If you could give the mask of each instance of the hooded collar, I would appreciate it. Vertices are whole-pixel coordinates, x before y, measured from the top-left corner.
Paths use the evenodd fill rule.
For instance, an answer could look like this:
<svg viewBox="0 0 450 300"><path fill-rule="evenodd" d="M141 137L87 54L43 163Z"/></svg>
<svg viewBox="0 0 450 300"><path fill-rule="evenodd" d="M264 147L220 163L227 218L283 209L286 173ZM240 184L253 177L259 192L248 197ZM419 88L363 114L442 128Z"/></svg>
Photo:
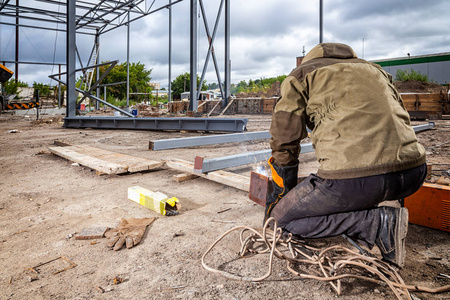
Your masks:
<svg viewBox="0 0 450 300"><path fill-rule="evenodd" d="M305 57L302 62L303 63L310 60L318 58L333 58L344 59L357 58L356 54L350 46L344 44L338 43L321 43L316 46L310 51L308 53Z"/></svg>

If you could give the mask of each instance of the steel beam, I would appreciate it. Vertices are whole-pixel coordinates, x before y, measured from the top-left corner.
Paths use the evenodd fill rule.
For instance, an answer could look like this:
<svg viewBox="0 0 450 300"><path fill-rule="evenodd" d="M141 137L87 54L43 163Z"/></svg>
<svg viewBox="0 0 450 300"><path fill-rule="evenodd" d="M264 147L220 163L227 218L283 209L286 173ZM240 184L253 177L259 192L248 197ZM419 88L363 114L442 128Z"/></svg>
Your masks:
<svg viewBox="0 0 450 300"><path fill-rule="evenodd" d="M433 129L435 126L435 122L428 122L428 124L419 125L411 127L414 129L415 133L421 132L424 131L431 129Z"/></svg>
<svg viewBox="0 0 450 300"><path fill-rule="evenodd" d="M179 148L217 144L236 142L250 141L254 140L267 139L271 137L269 131L259 131L257 132L253 132L239 133L207 136L195 137L177 138L173 139L155 140L149 142L149 149L154 151L159 150L163 150Z"/></svg>
<svg viewBox="0 0 450 300"><path fill-rule="evenodd" d="M269 150L264 150L249 152L228 156L210 159L205 159L202 157L196 156L194 162L194 171L200 173L206 173L212 171L243 165L257 162L267 160L271 157L272 153L272 149L267 149ZM312 143L301 144L301 154L304 153L313 152L314 150Z"/></svg>
<svg viewBox="0 0 450 300"><path fill-rule="evenodd" d="M202 157L196 156L194 162L194 170L200 173L204 173L212 171L241 165L253 163L269 159L271 155L271 149L265 150L250 152L234 155L210 159L205 159ZM414 131L419 132L430 129L434 128L435 124L434 122L429 122L428 124L413 126ZM313 152L314 150L312 143L308 143L304 144L301 144L301 153Z"/></svg>
<svg viewBox="0 0 450 300"><path fill-rule="evenodd" d="M204 131L208 132L212 131L219 132L242 132L246 130L246 125L249 119L243 118L139 118L117 117L66 117L64 120L64 128L86 128L109 129L123 129L158 130L168 130L179 131L183 130L192 131Z"/></svg>

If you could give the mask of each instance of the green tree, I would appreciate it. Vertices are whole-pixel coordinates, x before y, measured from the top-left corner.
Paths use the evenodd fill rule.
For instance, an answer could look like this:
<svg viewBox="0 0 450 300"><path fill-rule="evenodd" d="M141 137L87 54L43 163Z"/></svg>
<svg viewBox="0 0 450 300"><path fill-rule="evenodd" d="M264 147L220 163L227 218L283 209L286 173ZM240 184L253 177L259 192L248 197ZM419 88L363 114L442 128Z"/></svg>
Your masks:
<svg viewBox="0 0 450 300"><path fill-rule="evenodd" d="M408 70L404 70L398 69L396 73L395 80L399 81L416 80L422 82L429 82L429 79L427 75L420 73L420 71L416 71L412 69Z"/></svg>
<svg viewBox="0 0 450 300"><path fill-rule="evenodd" d="M218 84L214 82L215 83L211 83L207 85L207 89L209 90L213 90L219 88L219 85Z"/></svg>
<svg viewBox="0 0 450 300"><path fill-rule="evenodd" d="M145 68L145 65L139 62L135 63L130 63L129 70L130 93L151 93L151 88L149 84L151 77L150 77L152 69L149 70ZM113 67L107 76L102 80L101 84L106 84L113 83L122 82L127 80L127 64L128 63L124 62ZM115 99L121 100L126 99L127 91L127 84L123 82L123 84L108 86L107 91L108 95L112 95ZM100 66L100 77L109 66ZM96 74L94 73L94 78L96 78ZM101 93L103 93L103 89L101 89ZM142 96L145 98L145 95Z"/></svg>
<svg viewBox="0 0 450 300"><path fill-rule="evenodd" d="M18 79L17 83L15 79L11 79L2 84L4 85L5 93L8 94L18 94L18 87L28 87L28 84L19 80Z"/></svg>
<svg viewBox="0 0 450 300"><path fill-rule="evenodd" d="M181 99L181 93L185 92L190 91L190 74L187 72L183 74L181 74L174 79L171 84L172 94L172 95L174 99ZM201 90L204 91L208 88L205 80L202 85ZM200 82L200 78L197 73L197 86L198 86Z"/></svg>
<svg viewBox="0 0 450 300"><path fill-rule="evenodd" d="M36 90L39 90L39 93L40 97L49 97L50 95L50 85L42 83L38 83L34 82L33 85L33 87L36 94Z"/></svg>

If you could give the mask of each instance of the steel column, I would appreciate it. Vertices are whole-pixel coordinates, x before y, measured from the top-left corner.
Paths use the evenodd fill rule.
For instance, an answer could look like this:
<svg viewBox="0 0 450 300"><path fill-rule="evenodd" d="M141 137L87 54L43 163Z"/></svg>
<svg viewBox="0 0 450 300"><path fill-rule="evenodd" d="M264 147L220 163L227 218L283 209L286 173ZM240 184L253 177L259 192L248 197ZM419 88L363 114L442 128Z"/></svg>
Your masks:
<svg viewBox="0 0 450 300"><path fill-rule="evenodd" d="M18 82L19 68L19 0L16 0L16 17L15 21L16 26L15 31L15 77L16 83Z"/></svg>
<svg viewBox="0 0 450 300"><path fill-rule="evenodd" d="M190 111L197 111L198 107L197 96L197 91L196 93L197 87L197 13L198 9L197 0L191 0L190 5L190 36L191 34L190 41Z"/></svg>
<svg viewBox="0 0 450 300"><path fill-rule="evenodd" d="M323 0L320 0L319 9L319 43L322 43L323 41Z"/></svg>
<svg viewBox="0 0 450 300"><path fill-rule="evenodd" d="M169 5L170 5L168 9L169 9L169 36L168 63L169 64L168 69L168 101L171 102L172 100L171 87L172 89L171 82L171 77L172 57L172 4L171 6L172 1L170 0L169 1Z"/></svg>
<svg viewBox="0 0 450 300"><path fill-rule="evenodd" d="M127 33L127 93L126 100L127 108L129 108L129 91L130 87L129 72L129 63L130 45L130 12L128 12L128 16Z"/></svg>
<svg viewBox="0 0 450 300"><path fill-rule="evenodd" d="M75 72L76 56L76 32L75 28L76 18L76 1L67 1L66 12L67 25L66 38L66 83L67 87L66 91L67 95L66 114L67 117L75 117L76 109L76 92L75 88L76 80Z"/></svg>
<svg viewBox="0 0 450 300"><path fill-rule="evenodd" d="M96 47L97 53L96 64L101 63L100 58L99 60L100 54L100 37L98 29L95 38ZM99 81L100 73L99 75L100 70L98 66L96 69L96 81L99 82ZM99 84L96 88L96 95L99 99L100 97L100 88ZM95 109L98 110L100 105L99 101L96 101L95 104Z"/></svg>
<svg viewBox="0 0 450 300"><path fill-rule="evenodd" d="M225 97L222 101L222 107L226 107L228 103L230 95L230 84L231 78L230 74L231 72L230 49L230 1L232 0L225 0Z"/></svg>

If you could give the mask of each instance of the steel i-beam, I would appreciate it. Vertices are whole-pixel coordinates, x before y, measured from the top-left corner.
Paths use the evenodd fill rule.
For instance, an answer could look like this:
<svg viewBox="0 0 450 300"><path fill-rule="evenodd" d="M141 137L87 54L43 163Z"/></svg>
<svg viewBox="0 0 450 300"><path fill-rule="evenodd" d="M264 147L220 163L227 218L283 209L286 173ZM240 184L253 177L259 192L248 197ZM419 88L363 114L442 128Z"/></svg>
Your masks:
<svg viewBox="0 0 450 300"><path fill-rule="evenodd" d="M259 131L255 132L250 132L229 134L215 135L195 137L177 138L171 139L155 140L149 142L149 149L154 151L161 150L199 146L227 143L236 142L250 141L264 139L269 139L271 136L269 131Z"/></svg>
<svg viewBox="0 0 450 300"><path fill-rule="evenodd" d="M246 130L246 125L249 119L243 118L140 118L118 117L77 117L67 118L64 119L64 127L69 128L88 128L111 129L129 129L152 130L168 130L179 131L183 130L190 131L199 131L236 132L242 132Z"/></svg>

